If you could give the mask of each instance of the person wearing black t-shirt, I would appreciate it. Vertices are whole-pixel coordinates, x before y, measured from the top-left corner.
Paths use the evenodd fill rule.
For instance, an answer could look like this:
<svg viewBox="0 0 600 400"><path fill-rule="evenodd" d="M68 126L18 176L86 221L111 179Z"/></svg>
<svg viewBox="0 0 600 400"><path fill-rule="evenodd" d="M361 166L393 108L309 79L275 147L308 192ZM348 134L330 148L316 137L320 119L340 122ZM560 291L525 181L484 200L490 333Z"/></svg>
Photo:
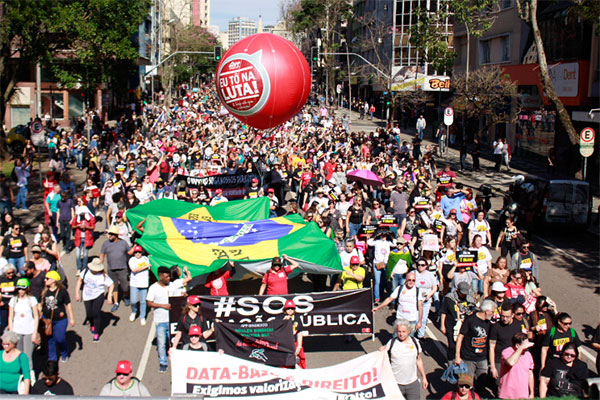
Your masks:
<svg viewBox="0 0 600 400"><path fill-rule="evenodd" d="M74 395L73 387L59 376L59 367L57 361L47 361L47 362L43 370L43 378L37 381L33 386L29 394L48 395Z"/></svg>
<svg viewBox="0 0 600 400"><path fill-rule="evenodd" d="M201 299L197 296L193 295L187 298L187 303L180 317L175 330L175 335L172 344L172 348L176 349L181 347L186 344L190 343L189 332L191 326L199 326L202 332L209 332L209 327L207 323L203 318L200 312Z"/></svg>
<svg viewBox="0 0 600 400"><path fill-rule="evenodd" d="M28 249L28 242L24 235L21 232L21 224L17 222L13 223L11 233L8 235L4 236L0 246L0 255L6 258L8 262L16 267L20 275L24 275L24 269L26 260L29 258Z"/></svg>
<svg viewBox="0 0 600 400"><path fill-rule="evenodd" d="M574 342L570 342L564 345L561 355L557 358L549 358L547 363L541 374L539 389L540 398L544 398L548 396L558 397L569 396L583 397L583 386L588 376L589 372L586 364L582 361L578 359L579 355L577 346Z"/></svg>
<svg viewBox="0 0 600 400"><path fill-rule="evenodd" d="M469 285L465 282L461 282L458 286L457 290L449 293L442 300L440 311L440 328L442 333L446 335L448 350L447 357L449 361L455 358L456 340L455 330L458 320L463 321L467 316L471 315L475 305L475 301L469 293Z"/></svg>
<svg viewBox="0 0 600 400"><path fill-rule="evenodd" d="M492 324L489 337L489 350L490 372L491 378L493 378L497 385L499 381L500 375L499 373L502 359L502 351L507 348L512 346L512 338L517 333L527 333L522 331L521 323L513 318L513 313L512 306L508 303L504 303L500 310L500 320L497 324Z"/></svg>
<svg viewBox="0 0 600 400"><path fill-rule="evenodd" d="M490 300L484 300L480 306L480 310L470 317L465 320L461 327L456 343L455 365L460 365L462 360L467 365L469 372L476 380L475 389L480 395L484 394L482 390L485 386L484 379L488 370L488 341L490 329L490 320L496 308L496 304Z"/></svg>
<svg viewBox="0 0 600 400"><path fill-rule="evenodd" d="M246 193L244 199L254 199L263 196L263 192L262 188L259 187L259 181L257 178L253 178L251 182L251 186L250 187L246 189Z"/></svg>
<svg viewBox="0 0 600 400"><path fill-rule="evenodd" d="M569 314L563 312L558 314L556 318L556 325L548 331L542 342L541 357L541 368L542 370L550 359L555 358L559 358L564 346L568 343L573 342L578 347L582 345L582 344L575 330L571 327L572 319Z"/></svg>
<svg viewBox="0 0 600 400"><path fill-rule="evenodd" d="M292 321L292 325L293 333L295 340L295 349L296 363L301 369L306 369L306 359L305 354L303 348L303 338L306 334L304 327L300 318L296 313L296 306L293 300L287 300L284 305L284 310L285 314L284 319L288 319Z"/></svg>

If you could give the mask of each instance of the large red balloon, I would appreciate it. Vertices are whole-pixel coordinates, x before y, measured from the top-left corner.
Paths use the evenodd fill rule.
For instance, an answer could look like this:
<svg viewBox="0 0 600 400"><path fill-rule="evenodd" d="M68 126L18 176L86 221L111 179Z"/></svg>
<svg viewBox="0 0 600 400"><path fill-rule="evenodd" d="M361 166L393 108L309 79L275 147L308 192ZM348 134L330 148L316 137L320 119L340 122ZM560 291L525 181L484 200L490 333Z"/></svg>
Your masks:
<svg viewBox="0 0 600 400"><path fill-rule="evenodd" d="M287 121L299 111L307 100L311 87L311 76L308 64L303 54L289 41L279 36L268 33L261 33L244 38L232 46L224 55L217 68L216 79L217 92L222 103L229 111L246 124L259 129L266 129L277 126Z"/></svg>

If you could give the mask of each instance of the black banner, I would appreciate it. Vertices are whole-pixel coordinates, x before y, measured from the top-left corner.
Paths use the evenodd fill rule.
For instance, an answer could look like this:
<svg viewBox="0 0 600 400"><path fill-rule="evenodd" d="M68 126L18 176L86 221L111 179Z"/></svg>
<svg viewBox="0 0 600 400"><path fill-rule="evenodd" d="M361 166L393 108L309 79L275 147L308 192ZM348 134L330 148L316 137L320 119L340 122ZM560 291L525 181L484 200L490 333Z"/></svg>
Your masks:
<svg viewBox="0 0 600 400"><path fill-rule="evenodd" d="M295 342L293 334L291 321L280 318L273 321L249 323L235 323L219 322L215 323L216 332L217 348L223 350L226 354L246 360L273 366L294 366L296 361L295 354Z"/></svg>
<svg viewBox="0 0 600 400"><path fill-rule="evenodd" d="M463 250L458 252L457 257L458 261L457 266L462 267L466 267L467 270L476 265L477 261L478 252L475 250Z"/></svg>
<svg viewBox="0 0 600 400"><path fill-rule="evenodd" d="M251 323L276 320L284 313L283 307L286 300L293 299L296 305L296 313L300 318L305 330L310 335L352 334L373 334L372 298L371 289L359 289L349 291L321 292L268 296L223 296L219 297L207 296L201 296L202 302L201 311L205 319L209 321L216 319L232 323Z"/></svg>
<svg viewBox="0 0 600 400"><path fill-rule="evenodd" d="M223 195L229 198L235 198L244 197L245 193L245 188L249 187L253 178L259 179L258 175L253 173L249 174L243 173L241 174L224 174L202 177L195 177L184 175L178 175L176 180L185 180L187 188L197 188L202 185L211 192L216 189L223 189Z"/></svg>
<svg viewBox="0 0 600 400"><path fill-rule="evenodd" d="M186 296L181 296L171 297L170 295L169 300L170 307L169 312L169 324L170 332L171 336L175 335L175 330L180 317L186 304Z"/></svg>

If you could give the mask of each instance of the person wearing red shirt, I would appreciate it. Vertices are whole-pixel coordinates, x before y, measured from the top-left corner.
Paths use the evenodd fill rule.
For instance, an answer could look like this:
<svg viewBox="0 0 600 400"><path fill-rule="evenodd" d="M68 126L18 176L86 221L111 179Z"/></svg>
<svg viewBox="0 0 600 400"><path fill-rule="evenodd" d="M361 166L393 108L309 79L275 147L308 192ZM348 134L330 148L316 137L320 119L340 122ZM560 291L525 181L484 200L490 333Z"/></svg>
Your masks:
<svg viewBox="0 0 600 400"><path fill-rule="evenodd" d="M259 291L259 295L267 294L268 295L277 295L288 294L288 282L287 284L288 275L300 265L285 254L280 257L273 257L271 268L263 275L262 284ZM289 265L283 266L282 258L289 263Z"/></svg>
<svg viewBox="0 0 600 400"><path fill-rule="evenodd" d="M467 374L459 374L458 376L457 389L449 392L444 395L440 400L480 400L479 395L472 390L474 381L472 376Z"/></svg>
<svg viewBox="0 0 600 400"><path fill-rule="evenodd" d="M218 270L212 272L208 275L206 280L205 287L210 289L210 296L228 296L227 280L231 279L235 272L232 262L227 263L233 268L230 270L225 269L226 265Z"/></svg>
<svg viewBox="0 0 600 400"><path fill-rule="evenodd" d="M505 297L512 303L516 302L523 303L527 296L525 290L524 283L524 272L521 270L513 270L510 274L510 281L506 284L507 290Z"/></svg>

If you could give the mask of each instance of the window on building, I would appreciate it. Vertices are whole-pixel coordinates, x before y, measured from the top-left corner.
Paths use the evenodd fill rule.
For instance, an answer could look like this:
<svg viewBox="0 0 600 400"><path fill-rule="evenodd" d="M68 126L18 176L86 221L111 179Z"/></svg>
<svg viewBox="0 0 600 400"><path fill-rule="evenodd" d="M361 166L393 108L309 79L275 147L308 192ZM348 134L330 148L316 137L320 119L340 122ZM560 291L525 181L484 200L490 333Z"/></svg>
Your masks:
<svg viewBox="0 0 600 400"><path fill-rule="evenodd" d="M70 118L74 117L78 117L84 113L84 98L81 93L69 93L69 105L68 109Z"/></svg>
<svg viewBox="0 0 600 400"><path fill-rule="evenodd" d="M511 57L511 56L510 35L505 35L507 36L503 36L500 38L501 52L501 61L504 62L510 61Z"/></svg>
<svg viewBox="0 0 600 400"><path fill-rule="evenodd" d="M49 115L53 119L64 119L64 101L62 93L42 93L42 115Z"/></svg>
<svg viewBox="0 0 600 400"><path fill-rule="evenodd" d="M488 40L484 40L480 41L480 64L489 64L491 60L490 59L490 41Z"/></svg>
<svg viewBox="0 0 600 400"><path fill-rule="evenodd" d="M26 125L30 122L31 118L30 106L19 106L11 105L11 128L20 125Z"/></svg>

